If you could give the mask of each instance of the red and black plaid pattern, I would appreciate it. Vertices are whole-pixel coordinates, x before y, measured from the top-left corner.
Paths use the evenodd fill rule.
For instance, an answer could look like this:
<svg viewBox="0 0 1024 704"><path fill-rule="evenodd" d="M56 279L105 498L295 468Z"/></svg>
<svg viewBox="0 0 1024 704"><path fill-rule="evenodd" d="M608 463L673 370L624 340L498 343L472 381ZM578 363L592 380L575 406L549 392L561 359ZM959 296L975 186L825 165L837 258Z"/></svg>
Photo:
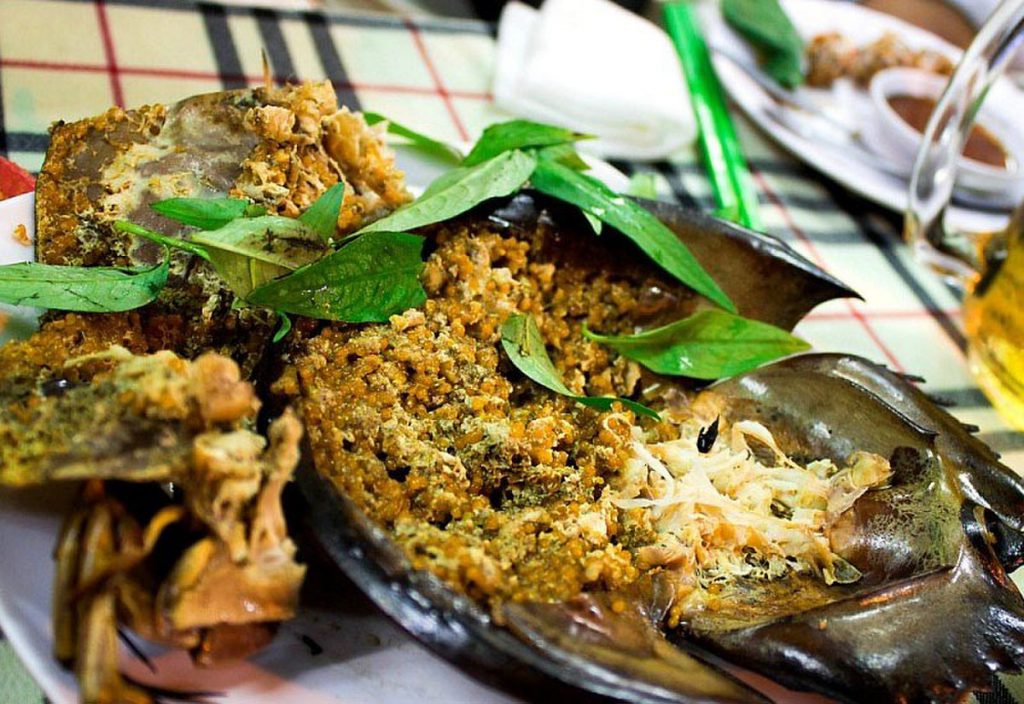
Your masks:
<svg viewBox="0 0 1024 704"><path fill-rule="evenodd" d="M263 80L261 51L265 49L275 81L330 78L342 103L354 108L367 106L419 124L429 123L446 139L467 140L487 121L490 98L489 88L460 71L446 77L438 66L456 59L476 68L489 61L492 48L491 27L481 23L336 13L287 12L203 3L163 1L5 0L0 10L0 149L31 170L38 169L47 143L46 128L53 120L78 118L100 112L111 105L128 106L157 101L172 101L185 95L258 84Z"/></svg>

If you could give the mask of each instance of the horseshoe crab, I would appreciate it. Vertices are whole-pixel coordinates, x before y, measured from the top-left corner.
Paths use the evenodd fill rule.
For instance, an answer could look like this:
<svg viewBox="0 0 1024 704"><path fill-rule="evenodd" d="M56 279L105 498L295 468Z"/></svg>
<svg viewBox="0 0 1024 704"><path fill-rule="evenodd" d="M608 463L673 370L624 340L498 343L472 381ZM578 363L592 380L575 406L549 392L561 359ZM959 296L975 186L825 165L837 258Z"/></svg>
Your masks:
<svg viewBox="0 0 1024 704"><path fill-rule="evenodd" d="M721 660L753 669L790 687L816 690L844 701L953 702L990 683L991 673L1024 665L1024 601L1005 573L1020 564L1023 482L960 425L903 378L855 356L808 355L791 358L705 388L654 375L577 342L583 320L620 331L661 324L699 309L703 302L628 255L612 233L597 247L577 215L534 194L524 193L438 229L424 284L432 298L422 312L393 318L391 324L354 330L332 326L304 331L273 390L296 404L309 434L298 482L309 508L308 519L326 552L381 608L432 649L484 677L534 694L580 690L620 701L711 702L763 701L759 694L719 670ZM518 377L496 352L495 321L516 310L535 314L556 365L577 393L619 393L708 425L717 418L723 435L751 422L769 434L745 450L753 462L768 448L794 466L819 468L823 480L855 471L858 453L877 469L824 528L829 549L844 574L823 580L821 570L781 567L769 578L731 577L715 585L697 609L679 607L679 583L670 565L643 566L631 550L628 520L593 516L615 478L600 444L601 418ZM815 304L853 293L775 240L670 205L648 204L690 247L747 316L790 328ZM648 437L665 441L666 427L648 426ZM472 346L444 339L444 331L453 329ZM605 539L587 544L588 532L606 530Z"/></svg>
<svg viewBox="0 0 1024 704"><path fill-rule="evenodd" d="M115 367L163 362L180 370L205 362L179 359L212 347L232 353L245 371L230 374L233 389L257 369L276 367L274 378L255 379L261 397L297 408L308 433L300 484L311 527L333 560L389 614L440 653L485 677L540 694L652 702L761 702L764 698L717 667L723 659L846 701L953 701L986 684L991 671L1020 668L1022 599L1005 574L1023 561L1024 485L980 443L904 379L857 358L807 354L707 387L658 376L583 337L583 323L612 335L667 323L708 307L708 302L652 267L613 231L597 239L577 212L527 191L430 229L431 249L422 280L429 302L381 324L353 326L298 320L286 347L269 348L269 318L248 321L202 279L202 264L177 255L174 279L150 315L52 317L31 345L6 348L3 432L16 439L49 431L35 449L13 441L0 446L0 481L19 483L71 477L93 479L62 537L57 602L58 655L78 662L87 699L147 697L121 682L111 664L114 614L141 633L192 649L201 659L260 646L277 620L290 616L302 572L284 532L278 500L300 439L293 419L272 427L269 451L250 430L256 405L243 403L219 420L188 412L171 424L109 405L124 389L88 396L118 371L82 375L66 358L98 353ZM287 214L333 178L354 184L358 197L342 230L407 199L390 157L363 174L365 124L350 125L354 143L331 141L332 110L328 86L313 90L249 91L187 100L168 111L114 112L95 122L59 128L41 180L40 208L78 220L39 219L38 260L53 263L145 263L147 245L109 236L109 219L120 214L144 220L143 205L185 180L187 195L232 189ZM790 329L817 303L854 293L775 240L675 206L646 204L681 237L746 316ZM577 394L625 396L658 408L662 421L642 421L619 408L600 413L535 386L502 357L500 328L512 313L532 315L568 388ZM141 586L138 572L185 510L134 512L116 491L124 479L182 483L201 469L227 473L186 493L185 507L198 533ZM217 614L204 613L213 582L245 585L253 564L284 570L266 595L267 616L253 625L229 603ZM316 179L282 186L259 171L278 157L325 166ZM99 415L113 431L96 441L61 444L66 421L84 438L89 420L74 401L108 403ZM126 202L103 195L112 170L122 177L172 175L151 193L125 187ZM731 478L733 466L759 476L751 494ZM699 522L678 523L679 506L700 505ZM210 120L230 133L205 142ZM57 427L25 421L46 412ZM129 347L136 356L105 351L112 343Z"/></svg>

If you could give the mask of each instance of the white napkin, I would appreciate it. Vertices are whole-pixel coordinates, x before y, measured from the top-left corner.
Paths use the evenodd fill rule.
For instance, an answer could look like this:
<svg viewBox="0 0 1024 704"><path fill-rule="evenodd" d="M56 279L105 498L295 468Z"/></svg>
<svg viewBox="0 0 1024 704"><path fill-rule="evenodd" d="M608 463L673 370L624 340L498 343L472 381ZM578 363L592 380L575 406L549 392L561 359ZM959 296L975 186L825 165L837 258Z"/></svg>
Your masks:
<svg viewBox="0 0 1024 704"><path fill-rule="evenodd" d="M498 47L493 91L497 106L514 114L595 135L600 139L581 142L580 147L601 157L640 160L662 159L684 146L692 144L697 132L685 79L678 58L666 34L654 24L606 0L547 0L538 11L518 1L506 4L498 25Z"/></svg>

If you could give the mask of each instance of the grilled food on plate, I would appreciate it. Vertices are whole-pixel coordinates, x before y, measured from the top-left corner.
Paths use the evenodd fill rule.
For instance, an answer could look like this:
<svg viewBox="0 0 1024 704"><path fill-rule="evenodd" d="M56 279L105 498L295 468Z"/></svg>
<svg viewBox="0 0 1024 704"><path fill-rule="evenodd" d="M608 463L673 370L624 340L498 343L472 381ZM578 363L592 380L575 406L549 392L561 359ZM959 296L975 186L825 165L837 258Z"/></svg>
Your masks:
<svg viewBox="0 0 1024 704"><path fill-rule="evenodd" d="M1021 564L1024 485L987 448L905 379L857 357L813 353L789 331L816 304L855 293L772 238L685 209L617 194L589 174L569 130L517 120L489 127L468 154L412 201L385 139L388 130L435 154L456 152L407 127L338 108L329 83L222 92L56 126L37 188L36 263L0 266L0 301L48 308L37 334L0 349L0 482L14 486L77 480L81 493L57 541L53 611L56 657L76 670L84 702L150 701L156 694L117 672L118 628L189 653L202 666L246 656L270 641L278 623L295 615L305 570L282 508L281 495L296 471L307 532L380 607L432 648L481 676L528 693L591 693L625 701L760 702L764 697L720 668L722 661L846 701L953 701L1022 663L1024 602L1006 573Z"/></svg>

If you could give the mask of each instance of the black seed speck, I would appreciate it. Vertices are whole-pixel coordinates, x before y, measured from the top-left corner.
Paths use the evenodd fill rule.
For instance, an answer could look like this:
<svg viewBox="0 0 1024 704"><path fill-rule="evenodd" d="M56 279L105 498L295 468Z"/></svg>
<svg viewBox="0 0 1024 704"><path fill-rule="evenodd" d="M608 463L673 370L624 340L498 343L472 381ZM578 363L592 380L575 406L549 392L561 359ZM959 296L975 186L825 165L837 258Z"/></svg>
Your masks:
<svg viewBox="0 0 1024 704"><path fill-rule="evenodd" d="M717 417L708 427L700 429L696 444L698 451L703 454L708 453L712 448L718 436L720 419Z"/></svg>

